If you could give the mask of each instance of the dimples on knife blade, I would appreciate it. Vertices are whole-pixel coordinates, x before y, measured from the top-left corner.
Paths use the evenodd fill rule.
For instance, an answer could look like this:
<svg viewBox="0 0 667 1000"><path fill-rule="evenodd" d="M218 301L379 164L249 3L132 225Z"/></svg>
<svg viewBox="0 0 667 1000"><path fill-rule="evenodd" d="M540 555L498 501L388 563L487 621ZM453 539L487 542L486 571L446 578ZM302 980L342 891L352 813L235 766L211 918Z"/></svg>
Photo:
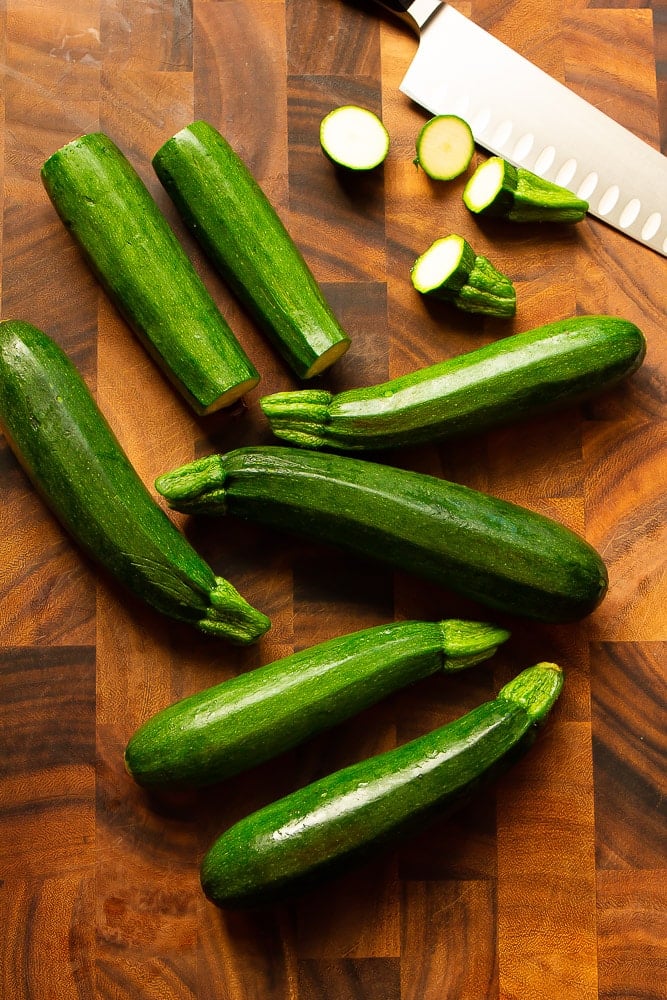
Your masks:
<svg viewBox="0 0 667 1000"><path fill-rule="evenodd" d="M467 119L480 146L569 189L589 202L591 214L667 257L667 158L656 150L451 7L436 0L417 0L401 6L420 33L419 49L400 86L402 92L433 114L454 113Z"/></svg>

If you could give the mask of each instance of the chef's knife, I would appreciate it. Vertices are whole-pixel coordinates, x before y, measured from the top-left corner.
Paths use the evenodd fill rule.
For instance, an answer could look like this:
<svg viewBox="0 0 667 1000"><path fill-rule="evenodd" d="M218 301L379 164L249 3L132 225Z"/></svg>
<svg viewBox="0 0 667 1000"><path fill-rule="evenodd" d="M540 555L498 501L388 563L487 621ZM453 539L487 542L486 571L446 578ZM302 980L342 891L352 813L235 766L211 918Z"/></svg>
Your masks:
<svg viewBox="0 0 667 1000"><path fill-rule="evenodd" d="M453 113L468 120L478 145L573 191L589 202L590 213L667 257L667 157L634 135L449 5L438 0L375 0L380 6L410 22L419 34L418 50L400 86L401 91L432 114Z"/></svg>

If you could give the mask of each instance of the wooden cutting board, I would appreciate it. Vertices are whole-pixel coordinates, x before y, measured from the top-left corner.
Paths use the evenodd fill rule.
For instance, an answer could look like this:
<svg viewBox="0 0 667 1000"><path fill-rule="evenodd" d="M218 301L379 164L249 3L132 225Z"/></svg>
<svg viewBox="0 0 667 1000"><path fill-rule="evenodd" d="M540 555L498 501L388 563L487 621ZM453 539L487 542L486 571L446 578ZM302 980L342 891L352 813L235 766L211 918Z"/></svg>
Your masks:
<svg viewBox="0 0 667 1000"><path fill-rule="evenodd" d="M549 627L491 616L512 629L511 641L491 662L452 679L433 677L272 763L197 797L150 802L123 771L126 740L146 717L181 696L326 638L397 618L490 617L488 612L398 573L246 524L176 520L203 555L274 621L270 633L253 649L237 650L165 621L128 597L79 553L35 494L3 440L0 563L0 859L1 993L5 1000L92 998L146 1000L627 1000L664 998L667 895L664 846L666 573L665 488L666 260L590 218L574 229L482 227L463 211L462 180L437 187L412 165L415 134L425 116L396 90L416 45L407 29L342 2L306 0L1 0L2 135L2 318L25 318L54 336L80 368L143 480L212 450L272 441L254 393L232 411L197 420L162 377L99 288L44 195L39 166L52 151L84 131L104 130L121 146L153 192L262 375L263 394L297 385L183 230L149 165L152 154L172 133L199 116L218 127L246 159L299 244L353 341L353 348L320 383L334 389L370 384L548 321L584 312L618 314L638 324L649 342L646 364L630 381L588 404L460 442L393 453L386 461L450 478L549 514L586 535L609 564L611 587L602 608L582 624ZM513 673L539 659L557 660L567 672L566 687L549 726L527 758L473 805L369 866L287 906L260 914L224 914L202 898L198 862L217 833L246 812L322 774L426 731L484 701ZM656 147L667 148L667 22L663 0L600 5L474 0L460 8ZM435 237L458 230L516 281L519 307L515 321L486 321L427 306L410 288L409 265ZM318 148L318 120L333 106L351 101L381 112L393 140L384 171L346 183L336 176Z"/></svg>

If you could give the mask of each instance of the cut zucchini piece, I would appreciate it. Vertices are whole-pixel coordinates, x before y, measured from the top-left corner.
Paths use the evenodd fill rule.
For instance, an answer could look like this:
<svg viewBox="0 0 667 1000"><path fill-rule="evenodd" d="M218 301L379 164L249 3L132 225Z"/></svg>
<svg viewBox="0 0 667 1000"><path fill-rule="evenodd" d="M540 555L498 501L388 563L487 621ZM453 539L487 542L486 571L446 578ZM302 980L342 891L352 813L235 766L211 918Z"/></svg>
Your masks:
<svg viewBox="0 0 667 1000"><path fill-rule="evenodd" d="M474 138L470 127L467 122L455 115L438 115L426 122L419 132L416 143L416 153L415 164L421 167L428 176L437 180L451 180L462 174L469 166L474 153Z"/></svg>
<svg viewBox="0 0 667 1000"><path fill-rule="evenodd" d="M497 155L489 159L478 167L464 189L463 200L467 208L474 214L497 217L516 222L537 222L546 221L572 223L580 221L588 210L588 202L580 198L576 194L521 167L517 167Z"/></svg>
<svg viewBox="0 0 667 1000"><path fill-rule="evenodd" d="M355 105L346 105L334 109L321 120L319 137L322 150L333 163L350 170L363 171L374 169L384 161L389 149L390 141L387 129L377 116L369 110Z"/></svg>
<svg viewBox="0 0 667 1000"><path fill-rule="evenodd" d="M411 271L412 284L422 294L444 299L464 311L502 317L512 317L516 311L516 292L511 280L495 268L487 258L477 254L464 238L455 233L434 242L416 261Z"/></svg>

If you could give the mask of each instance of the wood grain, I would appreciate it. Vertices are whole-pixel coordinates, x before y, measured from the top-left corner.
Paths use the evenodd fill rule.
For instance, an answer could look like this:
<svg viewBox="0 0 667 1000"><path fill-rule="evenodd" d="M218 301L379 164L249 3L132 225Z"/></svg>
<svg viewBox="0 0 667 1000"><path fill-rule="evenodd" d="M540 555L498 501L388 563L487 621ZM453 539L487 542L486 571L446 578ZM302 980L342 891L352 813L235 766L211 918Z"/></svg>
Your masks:
<svg viewBox="0 0 667 1000"><path fill-rule="evenodd" d="M4 440L0 440L0 924L0 994L8 1000L651 1000L665 998L667 883L665 859L665 419L667 268L665 260L592 219L565 231L480 225L465 214L460 198L463 179L437 187L412 165L415 135L425 116L396 89L416 47L404 27L339 0L0 0L0 232L1 316L26 319L52 334L76 362L144 481L195 456L271 439L255 394L229 411L198 420L164 379L99 288L49 203L38 178L42 161L81 131L107 130L140 172L262 375L262 394L296 386L293 378L186 233L150 167L151 154L176 130L199 116L219 127L247 161L301 248L354 344L321 383L334 391L377 381L574 312L609 312L637 322L649 341L645 365L630 381L589 403L462 441L403 450L387 460L465 483L540 510L582 532L600 549L610 569L610 593L598 612L577 626L539 626L507 618L513 637L489 664L453 678L431 677L318 738L203 795L148 797L124 773L125 741L146 717L179 697L326 638L396 618L489 617L471 602L316 544L277 537L257 526L173 518L204 557L272 618L272 630L250 650L223 646L163 619L130 598L80 554L33 491ZM545 657L562 663L568 682L550 724L526 759L475 802L363 868L290 904L262 913L224 913L208 904L199 889L198 862L217 833L245 813L321 774L425 732L488 698L520 668ZM512 0L469 0L459 8L664 152L667 148L667 19L664 3ZM495 321L464 316L416 298L407 277L413 260L436 236L457 229L515 279L520 307L515 320ZM331 106L359 102L383 115L393 143L383 171L351 183L334 172L317 147L318 120Z"/></svg>

